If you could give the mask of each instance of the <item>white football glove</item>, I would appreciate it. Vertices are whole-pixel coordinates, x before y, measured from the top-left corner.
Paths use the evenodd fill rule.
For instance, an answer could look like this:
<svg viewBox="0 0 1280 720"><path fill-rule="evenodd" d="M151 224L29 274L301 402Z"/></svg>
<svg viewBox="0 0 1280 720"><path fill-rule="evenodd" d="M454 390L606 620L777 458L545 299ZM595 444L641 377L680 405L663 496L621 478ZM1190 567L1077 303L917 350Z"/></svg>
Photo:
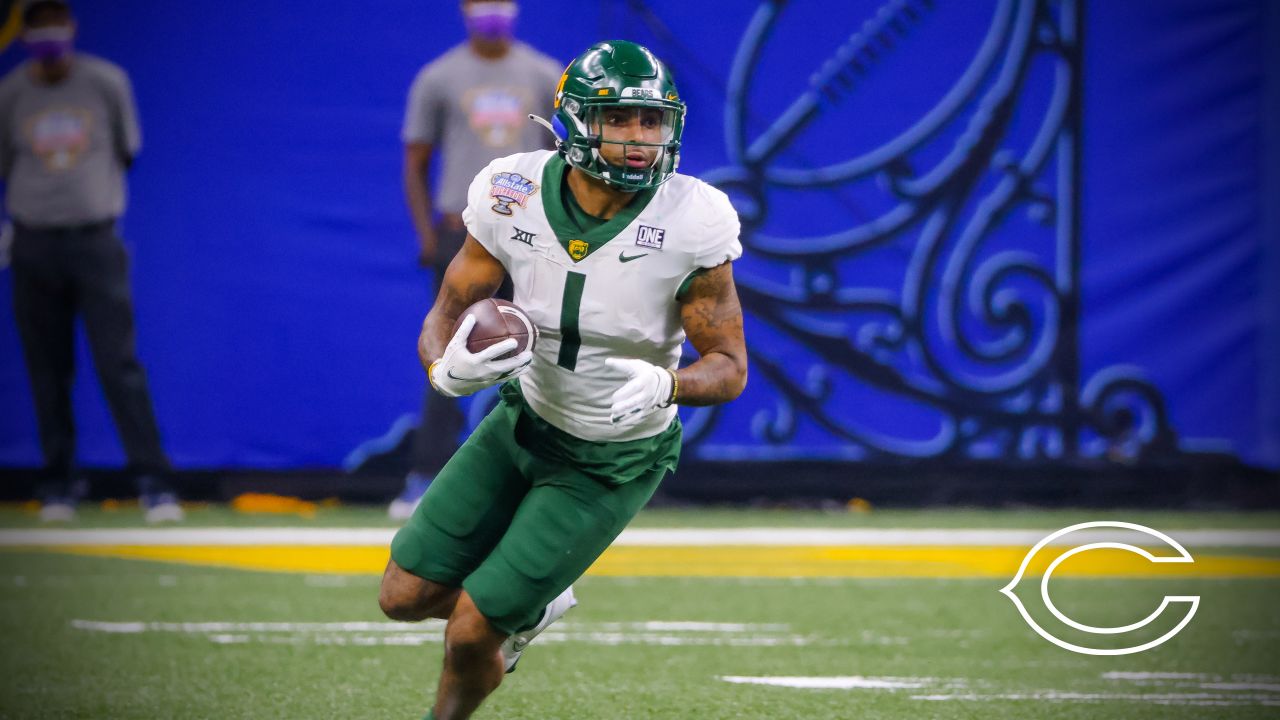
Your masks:
<svg viewBox="0 0 1280 720"><path fill-rule="evenodd" d="M518 344L515 338L509 338L486 348L478 353L470 353L466 346L468 337L476 322L475 315L468 314L448 344L441 358L430 365L428 372L430 382L437 391L448 397L456 397L468 395L498 383L521 375L528 371L533 357L530 349L511 358L499 360L493 359L516 348Z"/></svg>
<svg viewBox="0 0 1280 720"><path fill-rule="evenodd" d="M611 421L615 426L633 425L655 410L671 406L674 374L666 369L638 359L607 358L604 362L608 366L627 375L628 379L612 396Z"/></svg>

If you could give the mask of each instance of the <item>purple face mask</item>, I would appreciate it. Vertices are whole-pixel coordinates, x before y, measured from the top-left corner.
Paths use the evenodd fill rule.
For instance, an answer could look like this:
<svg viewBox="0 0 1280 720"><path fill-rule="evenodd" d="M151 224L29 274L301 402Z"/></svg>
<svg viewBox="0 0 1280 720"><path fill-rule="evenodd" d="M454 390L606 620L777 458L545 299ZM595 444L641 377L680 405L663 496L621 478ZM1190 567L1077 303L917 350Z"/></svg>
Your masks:
<svg viewBox="0 0 1280 720"><path fill-rule="evenodd" d="M74 33L71 27L64 26L53 26L28 30L22 35L23 43L30 54L38 61L48 61L61 59L71 52Z"/></svg>
<svg viewBox="0 0 1280 720"><path fill-rule="evenodd" d="M465 23L469 34L488 40L510 40L514 35L514 29L518 8L514 2L477 2L466 6L464 13Z"/></svg>

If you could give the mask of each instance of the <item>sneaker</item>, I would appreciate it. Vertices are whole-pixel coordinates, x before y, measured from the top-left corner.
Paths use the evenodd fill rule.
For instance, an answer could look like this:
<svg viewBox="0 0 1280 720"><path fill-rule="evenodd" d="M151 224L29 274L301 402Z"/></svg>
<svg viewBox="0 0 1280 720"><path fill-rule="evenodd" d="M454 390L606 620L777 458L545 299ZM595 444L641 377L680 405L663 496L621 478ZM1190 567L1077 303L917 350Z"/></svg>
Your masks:
<svg viewBox="0 0 1280 720"><path fill-rule="evenodd" d="M185 514L175 494L171 492L164 491L158 492L145 493L139 497L140 504L144 510L146 523L180 522L185 518Z"/></svg>
<svg viewBox="0 0 1280 720"><path fill-rule="evenodd" d="M411 472L406 478L404 489L399 496L394 499L387 510L390 519L401 522L408 520L413 514L434 477L424 475L416 472Z"/></svg>
<svg viewBox="0 0 1280 720"><path fill-rule="evenodd" d="M40 510L40 518L42 522L50 523L57 522L73 522L76 518L76 503L73 499L66 497L48 497L42 502Z"/></svg>
<svg viewBox="0 0 1280 720"><path fill-rule="evenodd" d="M537 624L528 630L518 632L507 639L500 648L504 659L506 673L513 672L524 649L535 637L560 618L570 609L578 605L571 586L548 604Z"/></svg>

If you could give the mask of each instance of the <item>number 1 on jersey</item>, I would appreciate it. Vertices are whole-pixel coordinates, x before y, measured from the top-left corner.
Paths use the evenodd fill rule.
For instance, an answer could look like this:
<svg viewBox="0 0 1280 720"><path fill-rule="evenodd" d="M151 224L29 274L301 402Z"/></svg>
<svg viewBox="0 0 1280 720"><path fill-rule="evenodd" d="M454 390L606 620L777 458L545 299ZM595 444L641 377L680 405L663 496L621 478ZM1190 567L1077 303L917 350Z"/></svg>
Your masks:
<svg viewBox="0 0 1280 720"><path fill-rule="evenodd" d="M579 328L579 318L582 296L586 275L582 273L568 271L562 303L560 327L561 333L561 343L558 356L557 364L571 371L575 370L578 355L581 343Z"/></svg>

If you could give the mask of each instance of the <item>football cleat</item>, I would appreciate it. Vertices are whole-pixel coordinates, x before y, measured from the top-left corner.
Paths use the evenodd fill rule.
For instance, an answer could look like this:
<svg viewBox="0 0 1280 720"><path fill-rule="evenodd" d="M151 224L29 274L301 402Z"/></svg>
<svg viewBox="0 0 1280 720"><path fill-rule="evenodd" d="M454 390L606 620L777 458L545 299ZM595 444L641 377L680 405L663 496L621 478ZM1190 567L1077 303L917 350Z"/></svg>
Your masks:
<svg viewBox="0 0 1280 720"><path fill-rule="evenodd" d="M145 493L140 496L140 504L144 510L145 521L152 524L170 522L182 522L185 518L185 513L174 493L166 491Z"/></svg>
<svg viewBox="0 0 1280 720"><path fill-rule="evenodd" d="M535 637L560 618L570 609L578 605L571 586L548 604L537 624L531 628L514 634L503 643L500 649L503 656L505 672L510 673L514 671L517 663L524 649Z"/></svg>
<svg viewBox="0 0 1280 720"><path fill-rule="evenodd" d="M76 518L76 504L73 499L62 497L48 497L42 502L40 510L40 520L45 523L62 522L73 522Z"/></svg>

